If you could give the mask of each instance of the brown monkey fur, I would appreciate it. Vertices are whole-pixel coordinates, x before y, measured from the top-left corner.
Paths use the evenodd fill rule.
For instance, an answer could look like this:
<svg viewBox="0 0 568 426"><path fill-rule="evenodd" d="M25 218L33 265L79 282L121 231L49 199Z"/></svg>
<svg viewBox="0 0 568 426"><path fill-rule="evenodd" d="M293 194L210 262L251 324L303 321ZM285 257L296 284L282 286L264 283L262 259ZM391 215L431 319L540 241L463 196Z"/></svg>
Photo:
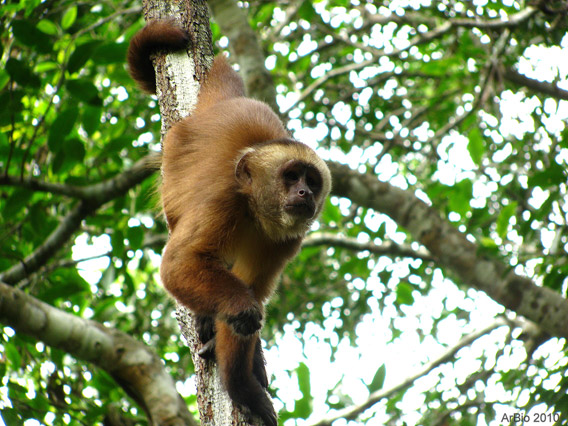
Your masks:
<svg viewBox="0 0 568 426"><path fill-rule="evenodd" d="M170 237L162 257L161 276L164 286L177 300L197 315L199 336L204 345L201 356L216 358L223 382L231 398L260 416L267 426L277 426L277 417L266 391L268 384L259 337L265 305L274 290L275 282L285 265L298 251L302 238L319 213L330 190L330 173L324 162L307 146L292 139L275 113L264 103L245 97L243 81L222 56L217 57L200 91L195 113L172 126L164 140L162 158L162 205L170 230ZM133 38L129 46L128 59L131 75L145 91L155 92L155 76L149 54L157 50L179 50L187 45L188 35L169 20L150 23Z"/></svg>

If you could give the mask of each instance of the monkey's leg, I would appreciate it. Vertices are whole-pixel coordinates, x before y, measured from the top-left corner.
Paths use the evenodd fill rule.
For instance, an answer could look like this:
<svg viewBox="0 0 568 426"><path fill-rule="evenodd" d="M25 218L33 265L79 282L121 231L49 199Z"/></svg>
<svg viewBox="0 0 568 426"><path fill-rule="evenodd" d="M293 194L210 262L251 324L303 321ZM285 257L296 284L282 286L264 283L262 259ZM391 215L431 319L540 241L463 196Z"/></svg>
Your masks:
<svg viewBox="0 0 568 426"><path fill-rule="evenodd" d="M277 417L270 399L266 391L253 372L253 366L255 362L257 344L259 340L258 335L244 336L235 335L230 326L217 318L216 323L216 356L223 383L232 400L248 408L255 414L261 417L266 426L277 426Z"/></svg>
<svg viewBox="0 0 568 426"><path fill-rule="evenodd" d="M209 360L215 360L215 352L216 342L213 318L206 316L198 316L196 319L197 333L203 345L198 353L203 358ZM269 383L265 367L266 363L264 357L260 337L256 342L253 360L252 372L263 388L268 388Z"/></svg>

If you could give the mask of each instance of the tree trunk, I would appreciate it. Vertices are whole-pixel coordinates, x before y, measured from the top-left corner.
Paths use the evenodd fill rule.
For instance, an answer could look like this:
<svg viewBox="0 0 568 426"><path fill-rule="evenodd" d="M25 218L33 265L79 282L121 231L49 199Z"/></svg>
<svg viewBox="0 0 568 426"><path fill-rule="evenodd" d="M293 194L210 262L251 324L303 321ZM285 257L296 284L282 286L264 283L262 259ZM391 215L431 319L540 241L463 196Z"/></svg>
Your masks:
<svg viewBox="0 0 568 426"><path fill-rule="evenodd" d="M146 21L158 19L173 19L189 32L191 42L187 52L157 55L154 62L156 72L157 92L162 121L162 138L173 124L191 113L197 101L200 84L212 64L213 53L207 3L202 0L184 0L180 1L164 0L146 0L144 4L144 14ZM192 313L179 305L177 312L177 316L181 331L187 342L190 349L195 367L198 406L202 426L249 425L248 416L240 411L240 407L233 404L228 395L223 388L215 363L211 361L204 361L197 353L201 346L195 331Z"/></svg>

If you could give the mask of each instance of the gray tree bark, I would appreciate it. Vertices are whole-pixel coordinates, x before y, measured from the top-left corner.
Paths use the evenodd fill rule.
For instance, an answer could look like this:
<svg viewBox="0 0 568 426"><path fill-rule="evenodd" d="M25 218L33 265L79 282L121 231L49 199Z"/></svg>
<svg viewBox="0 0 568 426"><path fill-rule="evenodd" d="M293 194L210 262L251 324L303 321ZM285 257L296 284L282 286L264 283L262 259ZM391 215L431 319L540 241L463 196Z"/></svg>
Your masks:
<svg viewBox="0 0 568 426"><path fill-rule="evenodd" d="M160 19L173 19L190 33L191 44L186 52L157 55L154 62L156 72L157 92L162 121L162 138L173 124L191 114L196 104L200 85L212 63L213 53L207 3L203 0L146 0L143 7L146 21ZM204 361L198 354L201 344L197 337L191 312L178 305L177 316L181 331L190 349L195 368L198 407L202 426L243 426L250 425L248 416L233 403L223 388L215 363L211 361Z"/></svg>

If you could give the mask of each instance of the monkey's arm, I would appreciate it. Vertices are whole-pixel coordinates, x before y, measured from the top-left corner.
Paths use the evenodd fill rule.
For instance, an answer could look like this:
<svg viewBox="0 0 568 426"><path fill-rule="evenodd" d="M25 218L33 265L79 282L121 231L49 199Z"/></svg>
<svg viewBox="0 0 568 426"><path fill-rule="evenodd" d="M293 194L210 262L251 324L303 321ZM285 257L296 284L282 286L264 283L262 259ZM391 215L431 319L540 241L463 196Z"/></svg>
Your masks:
<svg viewBox="0 0 568 426"><path fill-rule="evenodd" d="M236 333L243 335L249 335L261 328L261 322L263 315L263 308L255 299L252 291L247 285L228 270L214 254L203 253L186 241L182 243L173 231L163 256L161 270L161 278L166 289L182 304L197 314L217 317L228 323Z"/></svg>

